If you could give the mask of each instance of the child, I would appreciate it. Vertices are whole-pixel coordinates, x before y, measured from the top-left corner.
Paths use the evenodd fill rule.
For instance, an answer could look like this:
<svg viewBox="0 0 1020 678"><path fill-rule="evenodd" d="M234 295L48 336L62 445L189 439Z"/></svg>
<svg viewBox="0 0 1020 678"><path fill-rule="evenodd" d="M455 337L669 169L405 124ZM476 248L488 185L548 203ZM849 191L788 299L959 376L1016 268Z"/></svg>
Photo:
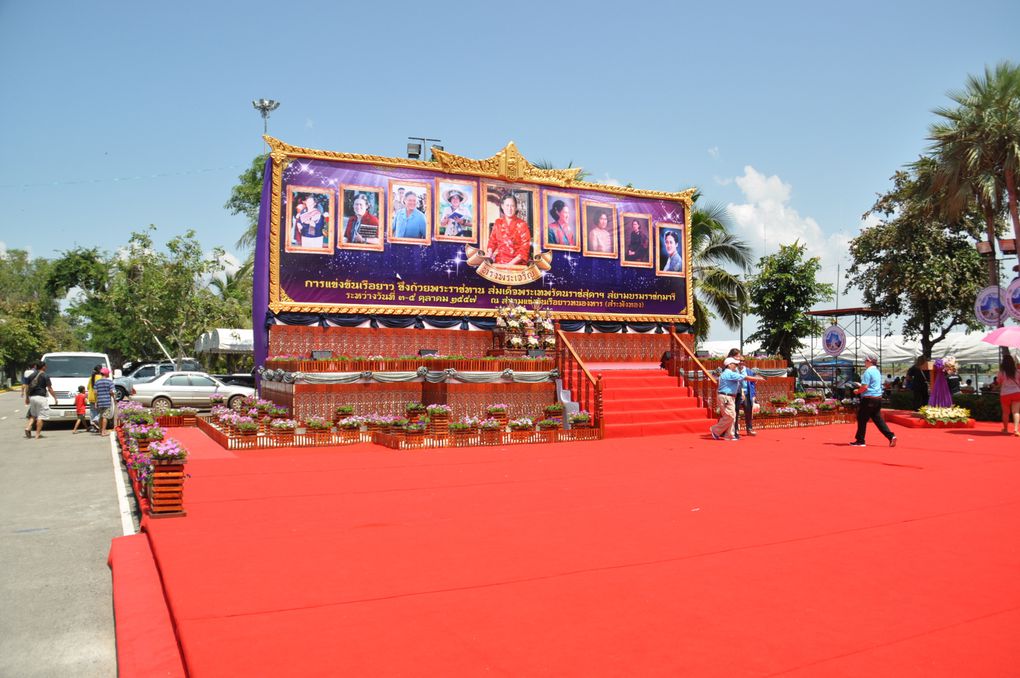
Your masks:
<svg viewBox="0 0 1020 678"><path fill-rule="evenodd" d="M85 430L88 430L90 422L87 413L87 398L85 386L81 385L78 388L78 392L75 398L75 405L77 417L72 433L77 433L80 425L85 424Z"/></svg>

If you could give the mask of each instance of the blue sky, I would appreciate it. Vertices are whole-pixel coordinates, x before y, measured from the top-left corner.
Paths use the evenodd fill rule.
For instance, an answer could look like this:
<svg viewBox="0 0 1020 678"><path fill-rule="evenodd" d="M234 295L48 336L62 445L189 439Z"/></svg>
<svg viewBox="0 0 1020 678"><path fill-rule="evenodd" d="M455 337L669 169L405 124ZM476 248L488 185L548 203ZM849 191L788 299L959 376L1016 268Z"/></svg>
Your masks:
<svg viewBox="0 0 1020 678"><path fill-rule="evenodd" d="M48 2L0 2L0 124L4 155L0 167L0 244L48 257L78 245L115 249L133 231L155 223L162 241L193 227L206 245L231 249L245 223L222 208L238 175L261 150L262 121L249 102L262 96L283 102L270 119L270 133L292 144L332 150L402 156L408 135L440 137L448 151L485 158L513 139L528 159L585 167L596 181L633 182L637 187L668 190L699 186L707 200L731 205L736 227L757 251L800 237L823 259L823 277L832 281L845 244L893 171L923 151L932 108L946 103L945 91L963 86L966 76L1002 59L1020 60L1020 3L1010 1L932 2L628 3L486 3ZM733 336L719 327L713 337Z"/></svg>

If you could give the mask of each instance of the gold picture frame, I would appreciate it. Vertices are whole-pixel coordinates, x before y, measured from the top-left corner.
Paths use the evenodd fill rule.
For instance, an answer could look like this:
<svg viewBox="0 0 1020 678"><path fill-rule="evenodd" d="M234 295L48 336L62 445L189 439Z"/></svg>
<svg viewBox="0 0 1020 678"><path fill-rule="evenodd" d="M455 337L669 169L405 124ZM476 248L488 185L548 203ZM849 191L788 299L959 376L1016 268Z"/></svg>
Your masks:
<svg viewBox="0 0 1020 678"><path fill-rule="evenodd" d="M499 182L481 182L479 207L482 213L479 234L479 249L488 256L488 248L491 232L496 220L502 216L501 205L502 197L512 193L517 204L516 218L526 223L529 233L529 245L527 258L515 264L501 262L493 258L493 265L511 269L527 267L536 251L535 215L538 192L537 187L524 186ZM489 202L493 196L498 199Z"/></svg>
<svg viewBox="0 0 1020 678"><path fill-rule="evenodd" d="M622 212L620 216L619 236L620 262L621 267L653 268L653 250L652 246L653 228L653 218L651 214L640 213ZM639 229L643 228L644 242L644 256L642 257L637 249L633 250L629 247L632 230L632 225L636 220L639 225ZM634 258L630 258L630 253L635 251Z"/></svg>
<svg viewBox="0 0 1020 678"><path fill-rule="evenodd" d="M617 209L616 204L584 199L581 201L582 221L582 254L587 257L619 258L619 245L617 237ZM610 249L605 249L605 245L601 242L607 236L596 236L594 231L603 232L609 235ZM602 226L602 216L606 218L605 227Z"/></svg>
<svg viewBox="0 0 1020 678"><path fill-rule="evenodd" d="M431 220L432 216L431 199L431 183L422 181L395 179L388 179L386 240L392 243L426 246L431 243ZM423 223L423 237L410 237L396 234L396 228L399 224L398 210L406 210L406 199L405 194L413 189L418 189L414 191L418 200L417 206L414 211L421 216ZM399 199L402 204L397 204Z"/></svg>
<svg viewBox="0 0 1020 678"><path fill-rule="evenodd" d="M341 217L338 222L337 233L337 241L339 249L348 250L373 251L384 251L384 208L385 204L383 188L357 185L345 185L337 187L341 202ZM366 221L364 217L358 234L353 236L355 240L361 238L364 242L348 242L348 230L355 224L350 222L356 218L353 203L357 196L375 197L375 208L376 214L372 214L372 201L370 200L366 214L375 220L373 225L370 220ZM375 235L371 236L371 229L375 226Z"/></svg>
<svg viewBox="0 0 1020 678"><path fill-rule="evenodd" d="M687 256L683 253L685 249L685 226L680 224L665 222L655 222L655 276L676 277L686 277L686 266L689 259L689 250L686 251ZM665 242L665 238L670 234L674 235L675 248L674 252L680 257L680 269L676 271L666 269L672 256L668 256L668 246Z"/></svg>
<svg viewBox="0 0 1020 678"><path fill-rule="evenodd" d="M581 237L579 199L579 195L549 190L544 190L542 194L542 245L544 249L574 252L581 252ZM556 223L553 218L554 206L561 201L571 210L572 216L573 237L574 245L553 243L550 230Z"/></svg>
<svg viewBox="0 0 1020 678"><path fill-rule="evenodd" d="M478 241L480 228L479 219L479 195L478 182L452 179L435 178L435 182L434 219L434 240L442 242L449 242L473 244ZM471 232L467 235L447 235L447 230L451 227L442 223L447 217L446 210L453 208L450 197L452 192L458 192L465 196L458 207L458 212L463 212L460 223L453 222L462 232L466 222Z"/></svg>
<svg viewBox="0 0 1020 678"><path fill-rule="evenodd" d="M287 253L318 254L330 255L334 253L336 240L334 219L336 202L334 190L322 187L288 186L287 191L287 202L286 217L287 229L284 248ZM300 227L296 220L300 216L300 212L295 213L295 198L301 194L325 196L325 201L314 200L315 208L322 212L321 206L325 202L326 208L323 218L323 245L319 247L305 247L300 244L302 239L299 234Z"/></svg>

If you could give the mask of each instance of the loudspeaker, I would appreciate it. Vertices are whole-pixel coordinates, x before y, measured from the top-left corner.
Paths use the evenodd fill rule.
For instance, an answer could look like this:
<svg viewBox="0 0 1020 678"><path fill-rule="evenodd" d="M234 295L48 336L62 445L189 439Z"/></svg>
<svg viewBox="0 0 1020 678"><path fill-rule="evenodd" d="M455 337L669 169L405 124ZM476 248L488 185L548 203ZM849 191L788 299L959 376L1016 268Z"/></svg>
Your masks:
<svg viewBox="0 0 1020 678"><path fill-rule="evenodd" d="M423 348L418 350L418 357L430 356L439 354L437 349L427 349Z"/></svg>
<svg viewBox="0 0 1020 678"><path fill-rule="evenodd" d="M313 360L324 360L332 358L332 350L312 350L311 355Z"/></svg>

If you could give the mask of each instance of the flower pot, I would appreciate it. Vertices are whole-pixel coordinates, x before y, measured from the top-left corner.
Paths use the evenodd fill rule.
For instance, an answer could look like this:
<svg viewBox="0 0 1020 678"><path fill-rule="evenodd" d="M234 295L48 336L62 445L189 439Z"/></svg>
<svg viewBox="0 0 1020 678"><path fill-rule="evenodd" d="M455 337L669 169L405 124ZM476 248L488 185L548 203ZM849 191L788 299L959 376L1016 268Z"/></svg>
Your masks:
<svg viewBox="0 0 1020 678"><path fill-rule="evenodd" d="M147 487L146 493L149 506L149 512L152 517L159 517L182 516L186 515L183 504L183 485L185 477L183 462L174 461L152 460L153 470L151 480Z"/></svg>
<svg viewBox="0 0 1020 678"><path fill-rule="evenodd" d="M446 436L449 432L449 414L438 414L430 416L430 421L428 425L429 433L435 435Z"/></svg>

